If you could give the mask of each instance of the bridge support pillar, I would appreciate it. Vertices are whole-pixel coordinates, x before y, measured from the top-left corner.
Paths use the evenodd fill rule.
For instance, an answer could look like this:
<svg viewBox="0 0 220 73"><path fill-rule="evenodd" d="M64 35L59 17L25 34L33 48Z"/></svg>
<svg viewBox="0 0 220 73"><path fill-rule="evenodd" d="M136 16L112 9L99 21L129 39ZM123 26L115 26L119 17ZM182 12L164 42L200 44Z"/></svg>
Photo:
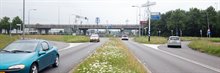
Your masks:
<svg viewBox="0 0 220 73"><path fill-rule="evenodd" d="M86 35L88 29L83 29L83 35Z"/></svg>

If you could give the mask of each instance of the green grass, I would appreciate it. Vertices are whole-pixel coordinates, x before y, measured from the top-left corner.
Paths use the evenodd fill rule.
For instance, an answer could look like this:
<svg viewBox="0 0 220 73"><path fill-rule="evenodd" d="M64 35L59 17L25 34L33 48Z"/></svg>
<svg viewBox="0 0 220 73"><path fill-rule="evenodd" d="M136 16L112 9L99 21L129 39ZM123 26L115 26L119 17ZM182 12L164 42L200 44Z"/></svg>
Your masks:
<svg viewBox="0 0 220 73"><path fill-rule="evenodd" d="M181 40L184 41L190 41L202 39L199 37L181 37Z"/></svg>
<svg viewBox="0 0 220 73"><path fill-rule="evenodd" d="M163 37L159 37L153 36L152 35L151 40L152 41L148 42L148 37L142 37L144 36L140 37L136 37L135 36L134 41L141 43L150 44L163 44L167 43L167 38Z"/></svg>
<svg viewBox="0 0 220 73"><path fill-rule="evenodd" d="M208 40L194 40L196 41L192 41L188 46L193 49L196 50L200 51L201 52L207 53L212 55L219 56L220 58L220 44L216 44Z"/></svg>
<svg viewBox="0 0 220 73"><path fill-rule="evenodd" d="M20 37L18 36L13 36L11 37L7 35L0 35L0 51L2 49L9 44L14 41L18 39Z"/></svg>
<svg viewBox="0 0 220 73"><path fill-rule="evenodd" d="M27 35L26 37L28 38L41 39L49 40L54 41L58 41L70 43L86 42L89 42L89 37L85 36L79 36L65 35Z"/></svg>
<svg viewBox="0 0 220 73"><path fill-rule="evenodd" d="M41 39L54 41L58 41L70 43L86 42L89 42L89 37L85 36L79 36L65 35L27 35L24 37L28 38L37 39ZM15 35L11 37L7 35L0 35L0 49L4 48L6 46L12 42L20 38L22 37L18 35Z"/></svg>
<svg viewBox="0 0 220 73"><path fill-rule="evenodd" d="M220 42L220 38L211 38L210 41L215 42Z"/></svg>
<svg viewBox="0 0 220 73"><path fill-rule="evenodd" d="M78 68L73 69L73 73L147 73L147 72L143 66L143 65L139 63L130 51L122 43L119 39L112 39L111 37L110 41L107 42L96 50L97 51L83 62L76 67Z"/></svg>

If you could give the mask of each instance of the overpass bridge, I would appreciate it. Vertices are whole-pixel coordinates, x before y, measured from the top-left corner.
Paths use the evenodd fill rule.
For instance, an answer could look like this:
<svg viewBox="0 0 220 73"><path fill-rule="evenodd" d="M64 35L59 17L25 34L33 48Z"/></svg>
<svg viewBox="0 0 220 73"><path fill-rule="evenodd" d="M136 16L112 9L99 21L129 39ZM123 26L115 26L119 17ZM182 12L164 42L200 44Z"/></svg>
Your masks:
<svg viewBox="0 0 220 73"><path fill-rule="evenodd" d="M102 24L96 25L98 24L71 24L73 25L65 24L58 24L60 25L56 24L28 24L30 25L25 25L25 28L32 29L36 30L40 35L42 31L45 31L46 34L48 34L49 30L54 29L64 29L68 30L68 33L73 33L73 30L83 30L83 33L86 34L86 31L89 29L113 29L128 30L137 30L139 29L139 25L135 24L111 24L113 25Z"/></svg>

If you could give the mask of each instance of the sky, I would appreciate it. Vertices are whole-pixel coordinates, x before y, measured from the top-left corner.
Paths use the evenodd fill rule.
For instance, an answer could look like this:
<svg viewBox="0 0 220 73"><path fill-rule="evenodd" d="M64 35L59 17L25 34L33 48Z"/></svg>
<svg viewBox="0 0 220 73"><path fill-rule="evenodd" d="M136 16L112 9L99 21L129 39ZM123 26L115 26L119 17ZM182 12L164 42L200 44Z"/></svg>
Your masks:
<svg viewBox="0 0 220 73"><path fill-rule="evenodd" d="M59 24L57 23L64 24L75 24L80 23L79 21L81 20L84 24L96 24L95 22L95 18L98 17L100 18L100 23L98 24L136 24L138 19L138 12L139 14L138 8L134 7L132 7L133 5L137 6L141 6L147 2L147 0L26 0L26 13L25 21L26 25L28 22L28 16L30 12L30 24ZM178 9L182 9L184 10L189 11L189 8L196 8L203 9L203 10L209 7L210 6L212 6L218 10L220 9L220 0L148 0L151 2L156 2L156 5L151 6L150 8L151 12L159 12L164 13L168 11ZM16 16L18 16L22 17L22 6L23 0L0 0L0 18L4 17L5 16L12 18ZM146 20L146 8L141 8L141 20ZM87 21L83 19L79 19L78 18L78 22L75 22L75 15L79 15L83 17L87 17L89 21ZM31 9L36 9L35 11Z"/></svg>

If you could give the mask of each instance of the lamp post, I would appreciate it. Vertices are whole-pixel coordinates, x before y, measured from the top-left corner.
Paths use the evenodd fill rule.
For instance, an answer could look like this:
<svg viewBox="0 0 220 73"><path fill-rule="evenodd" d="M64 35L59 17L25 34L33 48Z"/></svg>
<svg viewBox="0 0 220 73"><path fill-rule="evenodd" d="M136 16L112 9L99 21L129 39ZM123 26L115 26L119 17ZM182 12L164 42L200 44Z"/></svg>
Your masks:
<svg viewBox="0 0 220 73"><path fill-rule="evenodd" d="M25 0L23 0L23 23L22 27L23 27L22 37L24 40L25 36L25 30L24 32L25 26Z"/></svg>
<svg viewBox="0 0 220 73"><path fill-rule="evenodd" d="M148 11L148 22L149 20L148 25L149 23L148 30L148 41L150 41L150 37L151 33L150 34L151 28L150 30L151 18L151 12L149 7L156 4L156 2L150 2L148 1L147 3L142 5L143 7L147 7Z"/></svg>
<svg viewBox="0 0 220 73"><path fill-rule="evenodd" d="M28 14L28 23L30 26L30 12L32 11L36 11L38 9L29 9Z"/></svg>
<svg viewBox="0 0 220 73"><path fill-rule="evenodd" d="M139 11L138 17L139 17L136 22L137 22L138 25L139 23L139 36L141 36L141 31L140 33L141 29L141 23L140 25L141 16L141 6L133 6L135 5L131 6L134 7L138 8L138 13Z"/></svg>

